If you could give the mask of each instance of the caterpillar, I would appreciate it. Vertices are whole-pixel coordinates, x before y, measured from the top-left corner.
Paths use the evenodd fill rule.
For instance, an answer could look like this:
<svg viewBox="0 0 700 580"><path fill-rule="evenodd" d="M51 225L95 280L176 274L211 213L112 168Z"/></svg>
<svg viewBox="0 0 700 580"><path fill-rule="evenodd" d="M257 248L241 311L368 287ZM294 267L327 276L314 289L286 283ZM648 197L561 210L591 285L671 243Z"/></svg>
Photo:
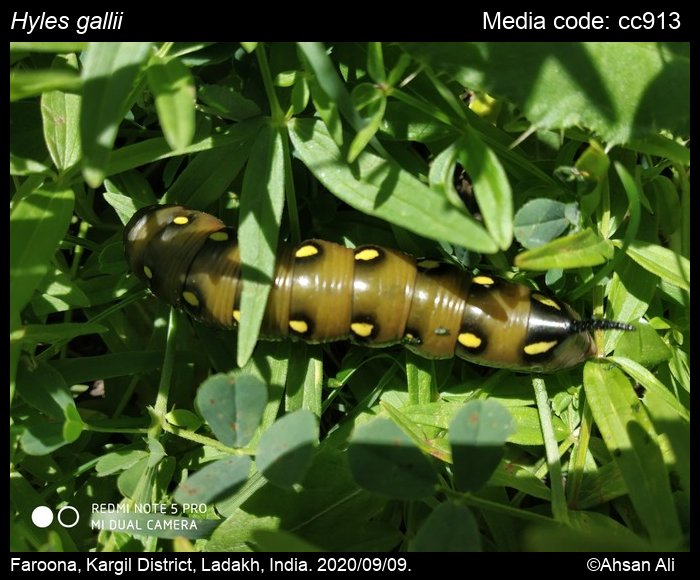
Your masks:
<svg viewBox="0 0 700 580"><path fill-rule="evenodd" d="M276 269L261 327L261 339L299 338L312 343L347 340L366 346L385 346L399 343L427 358L459 357L473 363L528 372L553 372L574 366L597 354L591 331L598 329L632 330L629 325L609 320L584 320L567 304L550 295L486 274L472 275L458 267L434 261L419 261L400 251L368 244L352 249L324 240L312 239L295 246L283 244L278 253ZM124 229L124 246L129 267L159 299L184 310L197 320L227 328L236 327L240 319L239 300L242 288L240 254L234 230L212 215L179 205L156 205L137 210Z"/></svg>

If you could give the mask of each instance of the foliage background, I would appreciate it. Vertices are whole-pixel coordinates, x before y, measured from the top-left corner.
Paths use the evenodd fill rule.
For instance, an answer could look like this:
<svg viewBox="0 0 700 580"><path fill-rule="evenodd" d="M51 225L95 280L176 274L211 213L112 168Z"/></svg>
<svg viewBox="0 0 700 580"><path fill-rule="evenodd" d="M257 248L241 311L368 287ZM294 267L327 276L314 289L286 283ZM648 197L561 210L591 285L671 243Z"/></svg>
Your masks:
<svg viewBox="0 0 700 580"><path fill-rule="evenodd" d="M11 47L10 98L10 270L11 548L15 550L403 550L684 549L689 531L689 47L665 43L458 44L14 43ZM503 275L557 293L584 314L632 322L637 332L597 334L596 342L606 358L543 379L451 361L426 361L396 348L379 351L344 345L323 346L256 342L278 240L314 236L349 244L373 242ZM246 283L239 334L202 327L154 300L127 271L121 239L123 226L135 208L159 201L179 201L238 223ZM202 521L197 532L91 531L91 503L205 503L207 512L182 514ZM37 505L78 507L82 521L73 528L32 526L30 514Z"/></svg>

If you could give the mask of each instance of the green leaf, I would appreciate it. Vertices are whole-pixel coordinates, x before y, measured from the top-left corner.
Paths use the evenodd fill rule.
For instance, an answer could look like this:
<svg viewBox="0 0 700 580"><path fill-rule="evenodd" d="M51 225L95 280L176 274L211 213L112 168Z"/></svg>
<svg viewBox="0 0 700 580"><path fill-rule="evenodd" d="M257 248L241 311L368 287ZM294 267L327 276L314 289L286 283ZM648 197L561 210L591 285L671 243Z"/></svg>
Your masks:
<svg viewBox="0 0 700 580"><path fill-rule="evenodd" d="M194 431L198 430L203 424L202 419L194 413L185 409L174 409L166 414L166 420L172 425Z"/></svg>
<svg viewBox="0 0 700 580"><path fill-rule="evenodd" d="M475 131L469 131L466 135L460 138L457 144L458 156L472 183L475 197L478 204L488 232L502 250L508 249L512 243L513 231L513 207L511 187L505 172L498 158L490 148L486 145Z"/></svg>
<svg viewBox="0 0 700 580"><path fill-rule="evenodd" d="M402 47L421 62L450 76L464 86L508 99L520 107L530 122L540 128L559 129L580 126L588 128L611 144L625 143L632 138L656 134L661 128L686 136L689 131L689 51L686 43L615 43L611 42L567 43L402 43Z"/></svg>
<svg viewBox="0 0 700 580"><path fill-rule="evenodd" d="M219 374L210 377L202 383L197 393L196 404L201 415L207 422L218 440L229 446L236 447L245 446L251 439L260 422L263 410L267 401L267 389L264 383L256 377L249 375L240 375L234 378L228 375Z"/></svg>
<svg viewBox="0 0 700 580"><path fill-rule="evenodd" d="M537 409L527 406L518 406L516 407L509 407L508 410L515 424L514 432L508 437L508 442L520 445L543 445L544 443L539 415ZM561 441L571 434L570 430L564 422L558 417L552 415L552 422L555 436L557 441Z"/></svg>
<svg viewBox="0 0 700 580"><path fill-rule="evenodd" d="M309 543L288 532L259 529L252 532L252 539L254 543L261 552L289 552L300 553L321 552L320 548Z"/></svg>
<svg viewBox="0 0 700 580"><path fill-rule="evenodd" d="M163 201L167 203L181 203L189 207L200 208L206 208L223 194L239 173L244 164L248 159L255 134L244 133L240 141L233 144L216 148L196 154L169 189Z"/></svg>
<svg viewBox="0 0 700 580"><path fill-rule="evenodd" d="M615 355L636 361L640 365L650 368L670 359L672 355L672 350L662 339L654 328L642 320L635 328L635 332L623 332L615 348Z"/></svg>
<svg viewBox="0 0 700 580"><path fill-rule="evenodd" d="M317 178L337 197L357 210L403 227L417 234L463 246L480 252L491 253L497 251L497 245L479 224L463 210L456 209L443 197L423 184L393 161L381 158L366 151L360 154L354 164L346 164L344 155L321 122L311 119L295 119L290 128L290 137L301 160Z"/></svg>
<svg viewBox="0 0 700 580"><path fill-rule="evenodd" d="M376 419L357 428L351 440L348 450L348 459L353 476L359 485L365 489L391 498L408 500L425 498L433 494L437 479L436 474L430 462L414 445L408 436L390 420Z"/></svg>
<svg viewBox="0 0 700 580"><path fill-rule="evenodd" d="M688 291L690 290L690 267L689 260L670 249L655 244L634 240L627 249L627 255L645 269L671 284Z"/></svg>
<svg viewBox="0 0 700 580"><path fill-rule="evenodd" d="M422 525L409 545L409 551L416 552L481 552L481 538L477 522L470 509L464 506L449 501L440 504L434 509Z"/></svg>
<svg viewBox="0 0 700 580"><path fill-rule="evenodd" d="M256 344L275 269L278 236L284 202L285 160L282 134L268 124L262 129L253 145L243 181L239 218L238 239L241 257L241 274L243 285L240 302L241 318L238 337L237 364L242 367L248 361Z"/></svg>
<svg viewBox="0 0 700 580"><path fill-rule="evenodd" d="M629 382L616 367L589 361L584 367L584 388L595 421L624 478L630 498L638 516L653 542L658 542L658 546L676 547L681 537L681 531L672 496L668 477L656 434L646 413Z"/></svg>
<svg viewBox="0 0 700 580"><path fill-rule="evenodd" d="M65 189L57 185L50 185L31 193L14 204L10 213L10 310L19 313L28 302L34 290L48 271L50 262L66 232L73 212L74 196L72 189Z"/></svg>
<svg viewBox="0 0 700 580"><path fill-rule="evenodd" d="M613 254L613 246L610 242L601 238L590 229L586 229L580 232L554 240L533 250L528 250L516 256L514 262L517 267L528 270L546 270L554 268L571 269L602 264L611 258Z"/></svg>
<svg viewBox="0 0 700 580"><path fill-rule="evenodd" d="M83 82L75 71L58 70L23 70L11 69L10 76L10 102L15 101L29 97L36 96L49 91L66 91L77 92L83 84Z"/></svg>
<svg viewBox="0 0 700 580"><path fill-rule="evenodd" d="M34 368L30 367L29 359L24 358L18 367L17 382L17 393L29 404L51 418L62 421L66 416L66 409L71 408L75 409L75 403L62 376L56 370L46 363L40 362Z"/></svg>
<svg viewBox="0 0 700 580"><path fill-rule="evenodd" d="M571 224L567 217L566 211L567 205L561 202L545 198L539 198L528 201L517 211L514 221L514 234L519 243L526 248L531 249L538 247L554 239L565 231Z"/></svg>
<svg viewBox="0 0 700 580"><path fill-rule="evenodd" d="M51 361L50 365L60 372L68 384L79 384L98 379L104 379L141 373L159 368L163 361L162 351L127 351L118 353L70 359L60 359ZM191 362L191 357L181 356L182 361L189 359Z"/></svg>
<svg viewBox="0 0 700 580"><path fill-rule="evenodd" d="M196 91L193 78L188 68L177 58L166 59L160 58L154 58L146 70L149 84L154 94L157 113L166 140L173 150L180 150L191 143L195 130L195 105Z"/></svg>
<svg viewBox="0 0 700 580"><path fill-rule="evenodd" d="M24 425L25 429L20 439L20 444L24 452L29 455L38 456L42 456L50 454L61 447L69 443L64 437L63 422L47 422L46 417L34 417Z"/></svg>
<svg viewBox="0 0 700 580"><path fill-rule="evenodd" d="M64 171L77 163L80 157L81 151L79 125L81 102L81 96L60 91L43 92L41 99L41 108L45 141L53 162L59 170ZM66 70L76 72L77 66L77 58L72 55L68 58L58 57L53 62L53 70Z"/></svg>
<svg viewBox="0 0 700 580"><path fill-rule="evenodd" d="M510 413L498 403L487 400L485 401L470 401L459 411L450 424L448 436L452 452L453 468L456 489L461 491L477 492L489 479L500 462L503 455L506 440L510 434L514 432L514 426Z"/></svg>
<svg viewBox="0 0 700 580"><path fill-rule="evenodd" d="M235 121L239 121L258 116L261 112L257 104L253 101L244 97L231 86L207 84L200 87L199 91L199 98L218 115Z"/></svg>
<svg viewBox="0 0 700 580"><path fill-rule="evenodd" d="M246 456L235 456L210 463L192 475L179 485L173 496L174 500L180 504L212 503L223 496L232 492L238 487L245 482L248 477L252 463L251 459Z"/></svg>
<svg viewBox="0 0 700 580"><path fill-rule="evenodd" d="M286 415L279 419L262 434L258 446L256 458L257 469L270 481L276 485L284 488L288 488L302 481L309 467L313 450L318 441L318 427L316 417L309 410L301 409Z"/></svg>
<svg viewBox="0 0 700 580"><path fill-rule="evenodd" d="M129 42L125 43L97 42L89 45L84 55L82 76L84 84L81 114L81 139L83 150L83 176L90 187L98 187L105 177L110 154L116 137L119 126L130 105L130 99L134 98L134 83L151 48L151 43L143 43Z"/></svg>
<svg viewBox="0 0 700 580"><path fill-rule="evenodd" d="M95 471L99 477L103 477L115 474L130 468L141 460L147 459L148 453L141 449L130 449L126 448L106 454L99 458L95 466Z"/></svg>
<svg viewBox="0 0 700 580"><path fill-rule="evenodd" d="M248 550L258 530L279 530L289 532L320 549L334 551L385 551L396 547L401 540L399 532L382 517L387 507L387 501L375 494L358 489L350 474L346 454L328 446L321 446L318 453L314 454L311 466L302 486L291 489L280 488L271 484L264 485L250 494L238 499L231 509L226 509L222 503L217 506L229 517L213 534L207 549L211 551L235 551Z"/></svg>
<svg viewBox="0 0 700 580"><path fill-rule="evenodd" d="M662 401L677 414L686 421L690 422L690 416L689 412L661 381L658 380L654 374L645 368L638 362L631 359L616 355L608 358L623 369L626 373L647 390L645 394L645 401L651 391L656 400Z"/></svg>
<svg viewBox="0 0 700 580"><path fill-rule="evenodd" d="M32 344L36 344L45 343L52 344L60 341L69 340L78 336L82 336L92 334L100 334L108 331L107 327L94 323L57 323L49 325L26 325L18 338L24 342Z"/></svg>

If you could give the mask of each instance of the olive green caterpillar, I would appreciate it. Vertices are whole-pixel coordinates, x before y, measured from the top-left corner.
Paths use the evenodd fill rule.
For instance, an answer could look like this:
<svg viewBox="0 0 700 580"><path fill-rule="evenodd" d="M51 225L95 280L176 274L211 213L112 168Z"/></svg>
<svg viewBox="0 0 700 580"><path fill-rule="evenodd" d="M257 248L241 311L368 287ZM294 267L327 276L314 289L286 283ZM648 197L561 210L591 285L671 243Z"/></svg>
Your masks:
<svg viewBox="0 0 700 580"><path fill-rule="evenodd" d="M260 330L261 338L276 339L295 337L314 343L348 339L366 346L382 346L401 343L418 354L431 358L459 357L478 364L532 372L551 372L574 366L597 353L590 331L597 329L632 329L626 324L604 320L584 320L566 303L522 284L508 282L488 274L472 275L452 265L430 261L417 262L413 257L399 251L368 244L351 249L324 240L307 240L295 247L284 244L279 250L275 274ZM215 217L177 204L147 207L136 212L124 229L124 243L130 269L145 282L157 297L185 310L196 319L226 328L235 327L240 319L241 265L235 231Z"/></svg>

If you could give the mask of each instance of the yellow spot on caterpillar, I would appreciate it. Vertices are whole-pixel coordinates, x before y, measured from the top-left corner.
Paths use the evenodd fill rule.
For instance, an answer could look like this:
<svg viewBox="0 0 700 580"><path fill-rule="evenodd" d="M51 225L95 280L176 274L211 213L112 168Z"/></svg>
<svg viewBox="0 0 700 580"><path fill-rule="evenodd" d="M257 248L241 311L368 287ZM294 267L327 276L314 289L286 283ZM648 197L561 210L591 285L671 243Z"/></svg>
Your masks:
<svg viewBox="0 0 700 580"><path fill-rule="evenodd" d="M533 293L532 298L543 304L554 308L558 310L561 310L560 306L552 299L538 293Z"/></svg>
<svg viewBox="0 0 700 580"><path fill-rule="evenodd" d="M302 320L289 320L289 327L295 332L299 334L303 334L307 333L309 329L306 321Z"/></svg>
<svg viewBox="0 0 700 580"><path fill-rule="evenodd" d="M153 278L153 273L151 269L147 266L143 266L143 271L146 277L150 280Z"/></svg>
<svg viewBox="0 0 700 580"><path fill-rule="evenodd" d="M547 352L557 345L558 341L546 341L533 343L529 344L524 347L524 352L529 355L534 355L541 354Z"/></svg>
<svg viewBox="0 0 700 580"><path fill-rule="evenodd" d="M309 244L300 247L296 250L295 255L296 258L305 258L313 256L319 253L319 249L313 245Z"/></svg>
<svg viewBox="0 0 700 580"><path fill-rule="evenodd" d="M458 341L459 343L466 348L474 349L479 347L483 342L481 338L474 334L469 332L465 332L458 335Z"/></svg>
<svg viewBox="0 0 700 580"><path fill-rule="evenodd" d="M434 260L423 260L419 262L418 261L417 266L423 269L428 269L426 270L437 268L442 264L438 261Z"/></svg>
<svg viewBox="0 0 700 580"><path fill-rule="evenodd" d="M232 313L232 315L234 319L236 322L240 322L240 316L241 318L240 311L241 310L234 309Z"/></svg>
<svg viewBox="0 0 700 580"><path fill-rule="evenodd" d="M365 248L355 254L354 259L357 261L369 261L374 260L378 258L380 254L378 250L374 248Z"/></svg>
<svg viewBox="0 0 700 580"><path fill-rule="evenodd" d="M227 233L224 231L218 231L220 232L215 232L210 235L209 239L213 241L218 242L228 241L229 237Z"/></svg>
<svg viewBox="0 0 700 580"><path fill-rule="evenodd" d="M363 322L355 322L350 325L351 329L356 335L361 337L366 338L370 336L374 328L374 324Z"/></svg>
<svg viewBox="0 0 700 580"><path fill-rule="evenodd" d="M189 223L189 218L186 216L178 216L173 219L173 223L179 225L184 225L188 223Z"/></svg>
<svg viewBox="0 0 700 580"><path fill-rule="evenodd" d="M473 282L480 285L487 286L493 285L495 283L494 279L488 276L484 275L478 275L473 278Z"/></svg>
<svg viewBox="0 0 700 580"><path fill-rule="evenodd" d="M193 292L189 291L184 291L182 294L183 299L189 304L194 307L198 307L199 305L199 300L197 297Z"/></svg>

